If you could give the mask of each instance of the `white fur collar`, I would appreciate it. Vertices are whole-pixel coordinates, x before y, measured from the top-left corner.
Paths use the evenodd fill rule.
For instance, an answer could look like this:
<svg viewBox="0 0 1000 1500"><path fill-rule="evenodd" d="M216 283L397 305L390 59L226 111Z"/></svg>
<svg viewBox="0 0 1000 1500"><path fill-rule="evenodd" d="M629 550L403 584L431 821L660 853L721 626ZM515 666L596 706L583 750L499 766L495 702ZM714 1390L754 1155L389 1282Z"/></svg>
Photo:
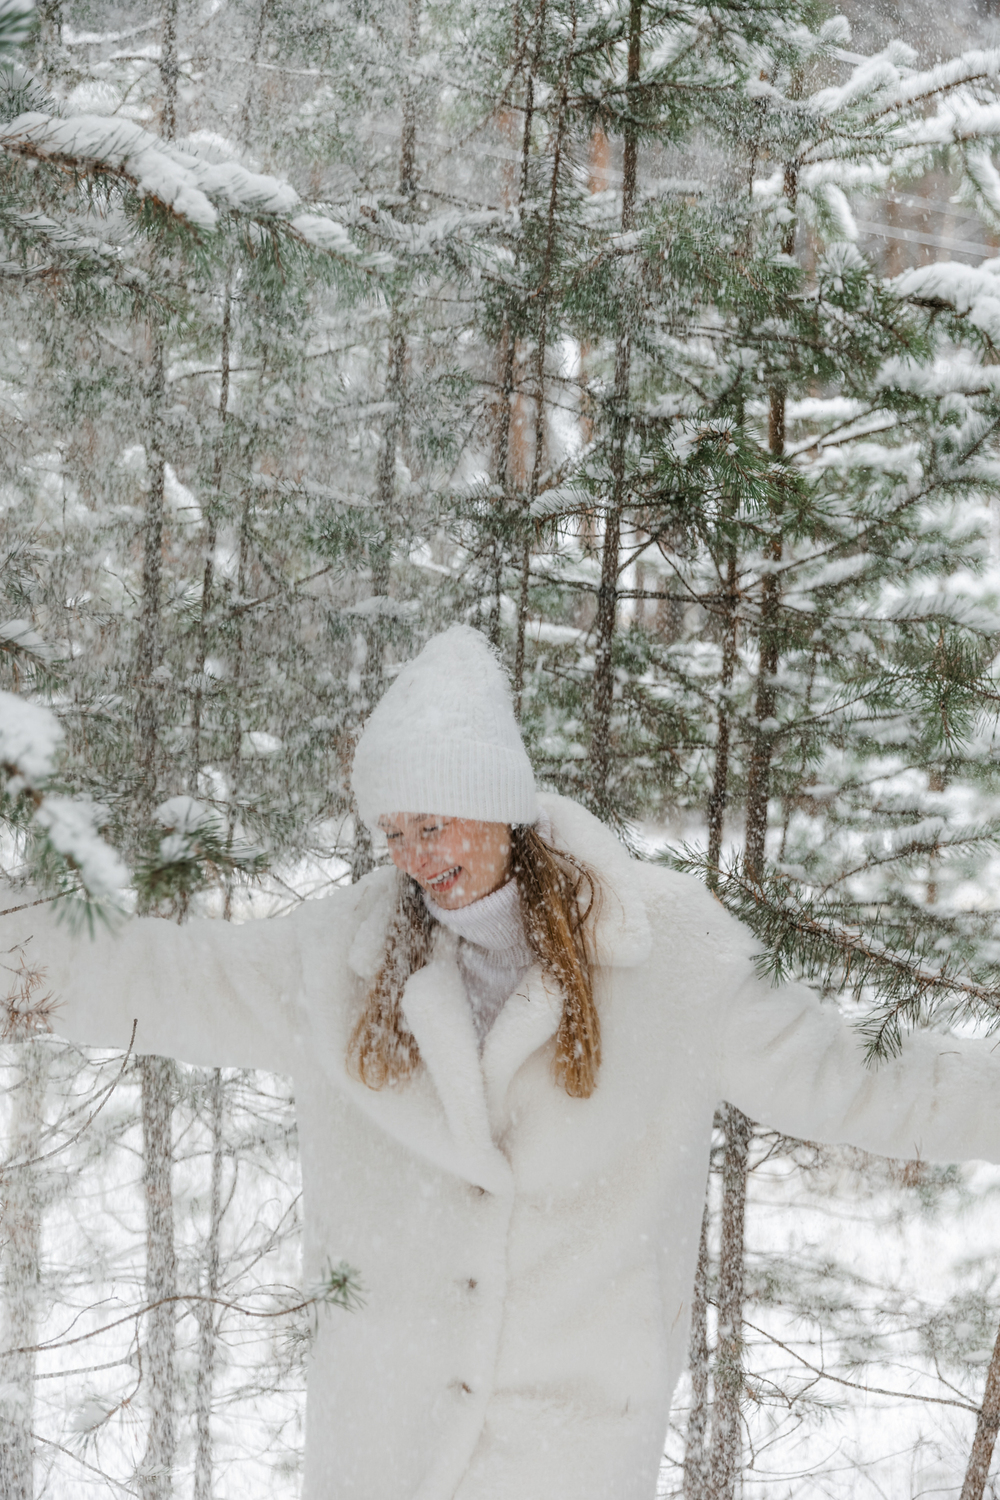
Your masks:
<svg viewBox="0 0 1000 1500"><path fill-rule="evenodd" d="M597 962L601 966L634 967L646 961L650 954L652 939L638 874L638 866L616 836L582 805L568 798L544 793L538 800L552 822L554 845L577 857L592 869L598 878L601 900L594 931Z"/></svg>

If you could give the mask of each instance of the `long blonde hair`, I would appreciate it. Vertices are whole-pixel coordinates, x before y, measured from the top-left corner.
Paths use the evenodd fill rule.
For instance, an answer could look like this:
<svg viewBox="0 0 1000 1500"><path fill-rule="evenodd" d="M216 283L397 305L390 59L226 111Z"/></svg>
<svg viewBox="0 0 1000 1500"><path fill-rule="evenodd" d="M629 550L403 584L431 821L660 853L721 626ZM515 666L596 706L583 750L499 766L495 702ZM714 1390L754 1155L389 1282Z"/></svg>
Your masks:
<svg viewBox="0 0 1000 1500"><path fill-rule="evenodd" d="M593 994L592 918L596 916L600 893L595 877L583 862L549 844L530 826L511 829L512 872L518 888L527 942L537 960L558 984L563 1000L554 1061L555 1076L570 1096L586 1098L594 1091L601 1059L600 1025ZM435 924L424 903L419 885L411 877L400 875L396 907L387 932L385 953L348 1046L348 1064L355 1076L373 1090L400 1083L420 1065L419 1048L402 1015L401 1000L407 979L430 961Z"/></svg>

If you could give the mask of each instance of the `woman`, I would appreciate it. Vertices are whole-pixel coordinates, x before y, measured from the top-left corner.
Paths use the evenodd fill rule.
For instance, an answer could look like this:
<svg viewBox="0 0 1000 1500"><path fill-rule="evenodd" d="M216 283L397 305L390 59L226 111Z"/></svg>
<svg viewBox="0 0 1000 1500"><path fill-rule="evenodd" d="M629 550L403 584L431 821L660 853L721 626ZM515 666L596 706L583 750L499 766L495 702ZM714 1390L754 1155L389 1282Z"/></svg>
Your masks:
<svg viewBox="0 0 1000 1500"><path fill-rule="evenodd" d="M352 775L360 815L385 831L394 863L326 900L305 903L288 920L247 924L134 922L82 962L81 945L33 911L7 921L8 943L35 934L31 952L63 1002L57 1029L82 1042L124 1047L136 1015L138 1051L175 1054L195 1064L263 1067L292 1074L300 1120L308 1279L342 1257L361 1271L364 1308L320 1320L309 1379L305 1500L652 1500L673 1386L682 1367L713 1112L721 1098L786 1134L908 1158L1000 1160L1000 1067L985 1047L927 1034L911 1038L904 1057L873 1074L840 1014L800 985L773 989L755 976L752 939L695 880L631 860L615 837L575 802L537 795L501 668L478 632L455 626L404 667L367 722Z"/></svg>

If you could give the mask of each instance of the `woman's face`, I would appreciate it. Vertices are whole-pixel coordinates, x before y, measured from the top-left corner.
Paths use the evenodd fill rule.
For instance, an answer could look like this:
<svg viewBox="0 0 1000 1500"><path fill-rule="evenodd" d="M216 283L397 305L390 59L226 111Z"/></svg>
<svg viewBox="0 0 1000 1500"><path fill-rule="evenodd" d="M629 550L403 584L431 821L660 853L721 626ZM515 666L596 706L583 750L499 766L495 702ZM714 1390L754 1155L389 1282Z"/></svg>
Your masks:
<svg viewBox="0 0 1000 1500"><path fill-rule="evenodd" d="M397 813L379 818L380 825L386 833L390 854L397 868L413 878L441 908L454 910L470 904L505 884L510 874L510 829L508 825L441 816Z"/></svg>

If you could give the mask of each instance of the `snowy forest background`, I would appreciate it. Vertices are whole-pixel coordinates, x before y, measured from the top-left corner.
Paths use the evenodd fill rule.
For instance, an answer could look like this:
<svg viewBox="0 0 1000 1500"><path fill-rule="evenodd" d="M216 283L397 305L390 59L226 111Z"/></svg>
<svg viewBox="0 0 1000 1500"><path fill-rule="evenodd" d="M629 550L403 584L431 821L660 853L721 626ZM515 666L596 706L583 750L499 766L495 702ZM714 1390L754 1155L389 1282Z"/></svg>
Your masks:
<svg viewBox="0 0 1000 1500"><path fill-rule="evenodd" d="M826 7L797 0L589 0L328 0L158 0L153 7L45 0L34 15L0 11L0 687L0 756L11 906L25 877L85 923L124 884L137 908L171 920L270 916L362 874L383 856L353 822L347 775L358 729L399 661L450 620L478 623L504 654L539 777L609 819L639 854L690 867L756 930L774 971L801 973L857 1014L876 1064L919 1025L987 1034L1000 1018L1000 779L996 768L1000 581L1000 14L989 4ZM0 1491L5 1500L127 1492L151 1500L295 1495L302 1438L303 1361L315 1317L349 1317L365 1268L319 1289L299 1286L295 1114L285 1079L76 1050L49 1033L45 977L12 952L4 1023ZM996 1496L988 1471L1000 1412L1000 1171L876 1160L773 1137L726 1107L719 1116L690 1355L661 1474L663 1497Z"/></svg>

